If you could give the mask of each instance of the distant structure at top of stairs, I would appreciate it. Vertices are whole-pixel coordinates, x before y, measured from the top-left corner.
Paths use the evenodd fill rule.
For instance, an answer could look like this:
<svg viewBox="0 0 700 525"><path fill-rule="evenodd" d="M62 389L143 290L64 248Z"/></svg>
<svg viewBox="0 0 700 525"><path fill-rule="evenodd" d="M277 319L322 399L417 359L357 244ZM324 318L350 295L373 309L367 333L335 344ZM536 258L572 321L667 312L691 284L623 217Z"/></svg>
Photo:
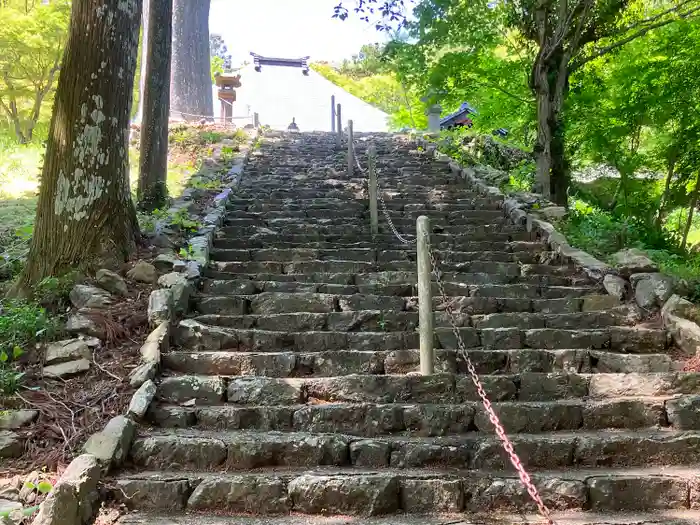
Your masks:
<svg viewBox="0 0 700 525"><path fill-rule="evenodd" d="M298 67L302 68L302 73L307 76L309 72L308 60L310 57L308 56L297 58L264 57L251 51L250 54L254 59L255 72L261 72L263 64L264 65L290 67Z"/></svg>

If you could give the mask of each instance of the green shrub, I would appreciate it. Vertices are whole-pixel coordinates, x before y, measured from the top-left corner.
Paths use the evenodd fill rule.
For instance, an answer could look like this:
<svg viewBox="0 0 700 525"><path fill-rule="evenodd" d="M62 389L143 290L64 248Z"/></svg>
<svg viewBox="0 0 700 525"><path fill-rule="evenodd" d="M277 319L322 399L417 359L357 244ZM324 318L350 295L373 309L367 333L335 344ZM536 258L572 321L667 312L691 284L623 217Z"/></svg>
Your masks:
<svg viewBox="0 0 700 525"><path fill-rule="evenodd" d="M6 302L0 304L0 393L10 395L16 392L19 388L24 375L17 367L15 362L32 346L38 342L46 340L53 336L57 329L57 324L47 313L45 309L35 304L23 302Z"/></svg>

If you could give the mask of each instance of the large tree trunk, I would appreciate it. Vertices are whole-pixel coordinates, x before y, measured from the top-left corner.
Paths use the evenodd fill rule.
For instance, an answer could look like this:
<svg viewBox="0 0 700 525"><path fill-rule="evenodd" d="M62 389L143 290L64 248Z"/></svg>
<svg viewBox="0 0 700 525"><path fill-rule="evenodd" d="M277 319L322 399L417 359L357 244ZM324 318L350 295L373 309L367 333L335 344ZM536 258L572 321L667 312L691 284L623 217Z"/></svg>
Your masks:
<svg viewBox="0 0 700 525"><path fill-rule="evenodd" d="M204 117L213 118L213 104L209 44L209 18L210 0L173 0L172 76L171 89L171 111L174 116L189 120L198 120Z"/></svg>
<svg viewBox="0 0 700 525"><path fill-rule="evenodd" d="M144 104L140 140L140 166L137 196L140 208L150 211L165 206L167 198L167 184L168 123L170 104L170 78L171 60L172 14L173 0L151 0L148 41L144 44L148 47L145 88L143 95Z"/></svg>
<svg viewBox="0 0 700 525"><path fill-rule="evenodd" d="M138 109L134 121L140 124L143 118L143 113L145 86L147 75L146 69L148 53L150 6L150 0L143 0L142 19L140 65L139 76Z"/></svg>
<svg viewBox="0 0 700 525"><path fill-rule="evenodd" d="M672 180L675 174L675 170L676 156L675 151L672 151L667 158L667 173L665 181L663 193L662 193L655 222L655 226L658 231L661 231L663 226L663 222L666 216L666 212L667 202L669 197Z"/></svg>
<svg viewBox="0 0 700 525"><path fill-rule="evenodd" d="M694 189L691 200L687 220L684 229L682 237L681 249L685 251L687 244L687 240L692 224L694 212L697 206L700 195L700 170L697 176L695 189Z"/></svg>
<svg viewBox="0 0 700 525"><path fill-rule="evenodd" d="M66 46L54 104L49 137L43 166L35 226L28 259L19 286L33 285L48 276L59 275L71 269L87 269L99 266L113 266L125 260L134 249L138 226L129 190L128 133L141 13L141 0L73 0L69 38Z"/></svg>
<svg viewBox="0 0 700 525"><path fill-rule="evenodd" d="M570 181L568 164L565 153L564 131L562 111L568 87L568 69L569 55L561 51L553 52L546 60L541 51L534 64L531 79L531 86L537 102L537 140L534 150L536 158L537 178L537 191L547 198L551 198L556 204L564 206L567 204L567 194Z"/></svg>

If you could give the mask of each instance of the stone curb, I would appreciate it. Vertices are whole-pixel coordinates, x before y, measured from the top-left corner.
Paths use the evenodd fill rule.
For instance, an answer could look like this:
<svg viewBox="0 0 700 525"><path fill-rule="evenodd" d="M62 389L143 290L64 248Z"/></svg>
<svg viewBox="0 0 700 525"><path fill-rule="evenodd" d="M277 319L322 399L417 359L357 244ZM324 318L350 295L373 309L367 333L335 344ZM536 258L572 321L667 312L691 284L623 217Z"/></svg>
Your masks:
<svg viewBox="0 0 700 525"><path fill-rule="evenodd" d="M643 301L638 292L640 283L648 283L652 279L671 279L658 273L635 273L623 276L619 270L601 261L584 251L570 246L565 236L539 215L528 210L529 205L515 196L505 194L498 188L487 184L477 176L473 168L461 166L457 161L439 151L437 144L428 140L424 137L416 137L416 143L437 160L447 162L453 174L460 175L482 194L486 196L504 197L503 206L504 212L513 224L525 226L528 232L534 232L539 238L548 243L552 250L582 270L592 279L602 284L608 295L612 296L621 301L632 295L639 306L646 309L651 306ZM700 355L700 324L688 318L689 312L700 312L691 302L675 294L671 295L671 287L660 293L657 291L654 300L655 306L661 306L663 325L668 330L676 344L689 356Z"/></svg>
<svg viewBox="0 0 700 525"><path fill-rule="evenodd" d="M417 142L429 153L433 155L437 160L448 161L452 173L460 175L467 181L480 193L486 196L503 197L503 211L513 224L525 226L528 232L533 232L541 239L549 244L552 250L581 268L588 276L597 281L602 281L607 274L616 274L615 269L584 251L571 247L568 243L566 237L562 234L550 223L544 220L538 215L528 211L528 204L515 197L506 195L498 187L490 186L477 177L473 169L469 167L463 167L448 156L438 151L438 146L420 137Z"/></svg>
<svg viewBox="0 0 700 525"><path fill-rule="evenodd" d="M244 146L234 160L232 167L224 177L224 190L215 197L215 208L203 217L204 226L189 242L191 255L183 265L158 279L159 288L153 291L149 297L149 321L153 328L140 350L141 357L139 365L129 376L130 384L137 388L124 415L114 417L99 431L90 436L83 446L83 454L73 460L41 505L38 513L32 521L32 525L85 525L92 522L99 508L99 498L98 485L103 474L121 466L127 457L136 433L136 423L143 418L155 396L157 387L154 381L160 369L161 355L169 349L171 328L176 320L187 311L189 299L204 267L208 264L216 228L222 225L226 211L226 204L231 194L231 190L239 185L246 164L261 134L259 129L249 143ZM188 204L176 204L172 207L181 208Z"/></svg>

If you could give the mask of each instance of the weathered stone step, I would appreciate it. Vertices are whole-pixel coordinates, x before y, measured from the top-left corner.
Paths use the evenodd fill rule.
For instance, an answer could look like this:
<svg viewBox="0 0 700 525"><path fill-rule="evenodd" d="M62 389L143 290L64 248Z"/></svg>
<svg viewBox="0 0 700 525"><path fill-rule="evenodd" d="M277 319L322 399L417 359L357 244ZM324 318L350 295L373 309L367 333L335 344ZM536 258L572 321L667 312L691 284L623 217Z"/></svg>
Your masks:
<svg viewBox="0 0 700 525"><path fill-rule="evenodd" d="M363 274L340 273L276 274L261 273L251 274L223 274L231 278L223 279L205 278L202 288L205 293L218 294L243 294L250 295L262 292L271 292L330 293L348 295L360 293L366 295L391 295L414 296L416 292L417 274L409 271L400 272L375 272ZM445 285L445 292L462 296L469 293L470 289L469 285L489 285L510 284L531 285L544 287L589 285L590 281L584 276L565 276L537 275L515 276L481 273L451 273L442 274L441 279ZM615 302L608 298L604 301L609 307ZM212 270L207 270L208 275L221 274ZM433 290L437 296L437 289L434 283ZM589 299L589 306L594 306ZM602 300L603 295L597 297Z"/></svg>
<svg viewBox="0 0 700 525"><path fill-rule="evenodd" d="M369 222L358 224L351 223L347 225L342 224L326 226L321 221L316 221L305 224L301 223L286 224L282 223L263 227L255 225L231 226L224 226L220 230L224 236L243 237L254 235L260 233L269 233L265 230L271 230L281 235L305 235L309 237L345 237L361 238L371 236L369 229ZM448 235L454 238L469 236L473 240L480 240L472 235L491 233L496 234L507 234L511 236L519 236L524 240L529 240L531 235L518 226L505 223L501 224L493 224L475 225L471 228L463 226L442 228L442 230L434 231L434 235ZM384 223L379 221L380 235L389 237L392 233L390 229L385 229ZM412 230L403 232L408 235L415 234L415 223Z"/></svg>
<svg viewBox="0 0 700 525"><path fill-rule="evenodd" d="M231 213L227 214L224 220L224 225L230 227L237 227L253 225L264 225L270 228L293 226L302 224L327 226L348 224L365 225L369 223L369 211L357 209L341 209L337 210L315 209L274 213L270 212L259 212ZM507 224L507 219L502 210L480 210L437 211L423 210L424 211L393 213L392 222L397 226L408 227L415 227L417 218L422 215L429 216L434 227L457 226L467 226Z"/></svg>
<svg viewBox="0 0 700 525"><path fill-rule="evenodd" d="M225 250L245 250L253 252L259 249L267 249L271 246L276 247L271 249L293 250L298 249L329 250L338 249L342 250L349 249L353 250L357 249L390 250L404 252L416 252L415 246L402 245L395 237L386 237L382 240L366 240L354 242L336 241L332 242L327 239L321 240L309 240L303 236L288 236L283 238L273 235L262 236L258 234L252 238L245 239L219 238L214 240L214 248ZM539 242L499 240L470 241L466 239L454 242L443 240L432 245L435 250L451 250L463 252L488 251L508 252L520 255L524 253L538 253L545 250L545 245Z"/></svg>
<svg viewBox="0 0 700 525"><path fill-rule="evenodd" d="M426 438L388 437L373 439L341 434L314 434L301 432L269 433L238 431L217 432L213 431L171 430L137 436L131 448L130 459L134 467L151 470L173 470L177 469L213 471L218 468L227 472L276 467L311 468L326 466L344 467L413 469L449 466L460 469L511 470L511 466L498 437L480 431L458 436ZM514 448L529 470L596 467L644 467L678 465L695 462L700 445L700 432L654 431L619 432L611 431L555 432L540 434L517 434L512 437Z"/></svg>
<svg viewBox="0 0 700 525"><path fill-rule="evenodd" d="M371 248L344 248L328 249L298 248L286 249L278 248L256 249L226 249L216 248L211 251L211 258L215 261L232 262L265 261L282 263L306 261L355 261L371 263L392 263L410 261L414 267L417 263L415 249L395 250L379 250ZM528 264L534 264L539 258L539 254L531 252L489 251L483 250L470 252L450 250L451 251L436 250L435 255L444 263L458 263L476 261L513 262L517 261Z"/></svg>
<svg viewBox="0 0 700 525"><path fill-rule="evenodd" d="M206 295L196 297L196 310L202 314L240 315L251 314L269 314L293 312L308 312L323 313L364 310L383 310L416 311L418 302L415 296L359 294L355 293L344 294L302 292L296 283L291 284L283 282L273 286L266 286L270 291L253 294ZM463 285L459 283L445 283L444 287L447 294L449 303L454 311L475 314L491 314L497 312L510 312L546 311L549 307L560 307L563 312L570 313L578 311L600 311L598 297L590 287L541 287L533 285ZM446 305L443 297L433 296L433 302L437 311L445 310ZM241 281L233 285L249 292L254 281ZM415 292L414 286L402 286L399 290L396 286L392 291ZM353 290L350 286L328 288L345 292ZM565 308L556 303L547 304L542 301L557 301L571 305ZM610 309L613 303L603 300L601 309ZM488 318L486 322L493 322L493 318ZM290 288L292 292L283 291Z"/></svg>
<svg viewBox="0 0 700 525"><path fill-rule="evenodd" d="M211 410L228 419L226 428L240 428L236 419L257 411L259 420L271 410L286 408L286 420L278 423L282 426L267 429L332 432L334 424L348 434L416 432L422 435L445 435L473 430L490 431L491 427L469 376L443 374L429 377L417 376L358 375L327 378L278 378L243 376L229 378L221 376L173 376L162 378L156 397L165 403L187 403L192 406L203 405L196 412L201 418L201 410ZM679 429L699 429L700 418L692 413L699 400L696 394L671 398L667 396L583 399L599 382L596 375L570 374L525 374L512 376L482 376L489 398L495 403L503 425L509 432L538 432L558 430L625 428L645 428L670 424ZM382 416L371 423L365 416ZM428 380L424 381L405 381L415 377Z"/></svg>
<svg viewBox="0 0 700 525"><path fill-rule="evenodd" d="M353 201L340 199L332 200L315 199L307 200L301 199L291 202L278 200L274 201L266 200L262 201L253 199L236 201L227 205L227 215L231 217L258 214L265 216L294 216L298 213L310 212L309 216L322 217L341 211L349 216L354 212L366 213L369 207L369 202L367 198ZM455 199L433 203L395 200L386 201L387 209L396 214L415 217L422 214L431 217L439 218L457 216L463 212L488 211L498 211L503 209L503 201L485 197L473 197L475 198Z"/></svg>
<svg viewBox="0 0 700 525"><path fill-rule="evenodd" d="M301 332L226 328L207 325L188 319L180 322L174 331L173 342L181 347L193 350L237 350L257 352L285 350L303 352L320 352L334 350L354 350L373 351L414 349L418 347L418 332L377 332L305 331ZM562 349L577 348L608 349L622 353L647 354L663 353L670 344L665 330L620 326L612 326L604 329L589 330L541 329L522 330L517 328L491 329L476 329L472 327L459 327L458 332L466 348L480 348L498 350L526 348L539 349ZM436 327L435 332L436 349L457 349L457 340L451 328Z"/></svg>
<svg viewBox="0 0 700 525"><path fill-rule="evenodd" d="M267 228L260 229L246 237L241 235L237 230L229 235L224 230L218 230L216 234L216 246L227 247L219 243L238 243L250 241L251 244L242 245L255 247L257 242L266 247L277 246L277 243L289 242L304 245L308 243L328 242L334 245L346 245L359 242L369 243L372 247L385 245L389 243L393 244L399 242L393 233L380 234L374 240L369 231L359 233L334 235L322 235L316 232L312 234L283 233ZM463 243L480 242L531 242L532 234L522 230L508 233L481 231L474 231L465 236L457 235L433 234L431 238L432 244L437 247L468 246ZM241 247L232 245L231 249Z"/></svg>
<svg viewBox="0 0 700 525"><path fill-rule="evenodd" d="M552 517L558 525L697 525L700 521L700 511L666 511L654 513L600 513L567 511L563 513L555 512ZM292 516L259 518L246 515L220 516L213 517L198 513L197 524L206 525L347 525L347 518L343 516ZM541 525L543 521L539 515L514 514L510 515L490 512L488 517L481 513L473 514L455 514L451 516L460 520L458 525ZM188 515L164 515L160 516L135 512L124 515L118 519L117 525L192 525L192 517ZM404 514L387 517L362 517L362 525L446 525L444 516L418 515L414 516ZM431 512L432 501L428 501L424 512Z"/></svg>
<svg viewBox="0 0 700 525"><path fill-rule="evenodd" d="M377 471L366 469L329 469L264 471L242 474L216 474L195 471L149 472L121 476L114 481L113 497L131 508L152 510L249 512L256 514L287 514L291 512L310 514L380 515L401 512L415 513L442 512L532 511L537 510L516 474L485 471L434 470L422 471L384 469ZM553 510L635 511L650 510L686 510L700 506L700 492L696 487L697 472L695 468L669 468L653 467L633 469L589 469L541 472L532 477L545 503Z"/></svg>
<svg viewBox="0 0 700 525"><path fill-rule="evenodd" d="M274 352L254 353L250 352L202 351L174 351L162 355L163 366L171 371L189 374L210 375L286 377L322 377L355 374L402 374L419 371L419 351L415 349L396 351L336 351L313 353ZM566 372L581 373L633 373L670 372L673 368L672 359L666 354L633 355L583 349L547 350L525 349L501 350L480 350L470 349L469 356L479 374L502 374ZM435 355L435 370L440 373L467 374L466 363L457 350L436 350Z"/></svg>
<svg viewBox="0 0 700 525"><path fill-rule="evenodd" d="M410 260L387 262L370 262L329 260L323 261L313 260L290 262L260 261L226 262L212 261L209 266L208 275L265 274L330 273L348 273L352 274L402 271L413 272L416 268L416 263ZM470 273L502 274L513 277L524 275L548 275L570 277L576 275L577 271L569 266L556 266L533 264L525 264L521 265L517 262L502 262L487 260L477 260L468 262L458 262L444 261L440 263L440 270L447 273L461 272Z"/></svg>
<svg viewBox="0 0 700 525"><path fill-rule="evenodd" d="M405 306L403 302L394 303L386 302L371 305L374 309L321 313L311 313L307 312L263 314L233 315L208 314L195 317L194 320L203 324L241 329L254 329L280 331L366 331L375 332L412 331L418 328L418 313L414 311L399 311ZM593 329L611 326L627 325L627 308L622 307L615 311L567 313L560 314L524 313L509 314L505 313L472 316L462 313L451 316L443 311L434 312L434 325L438 327L451 327L453 322L459 327L473 326L478 329L505 328L521 328Z"/></svg>

